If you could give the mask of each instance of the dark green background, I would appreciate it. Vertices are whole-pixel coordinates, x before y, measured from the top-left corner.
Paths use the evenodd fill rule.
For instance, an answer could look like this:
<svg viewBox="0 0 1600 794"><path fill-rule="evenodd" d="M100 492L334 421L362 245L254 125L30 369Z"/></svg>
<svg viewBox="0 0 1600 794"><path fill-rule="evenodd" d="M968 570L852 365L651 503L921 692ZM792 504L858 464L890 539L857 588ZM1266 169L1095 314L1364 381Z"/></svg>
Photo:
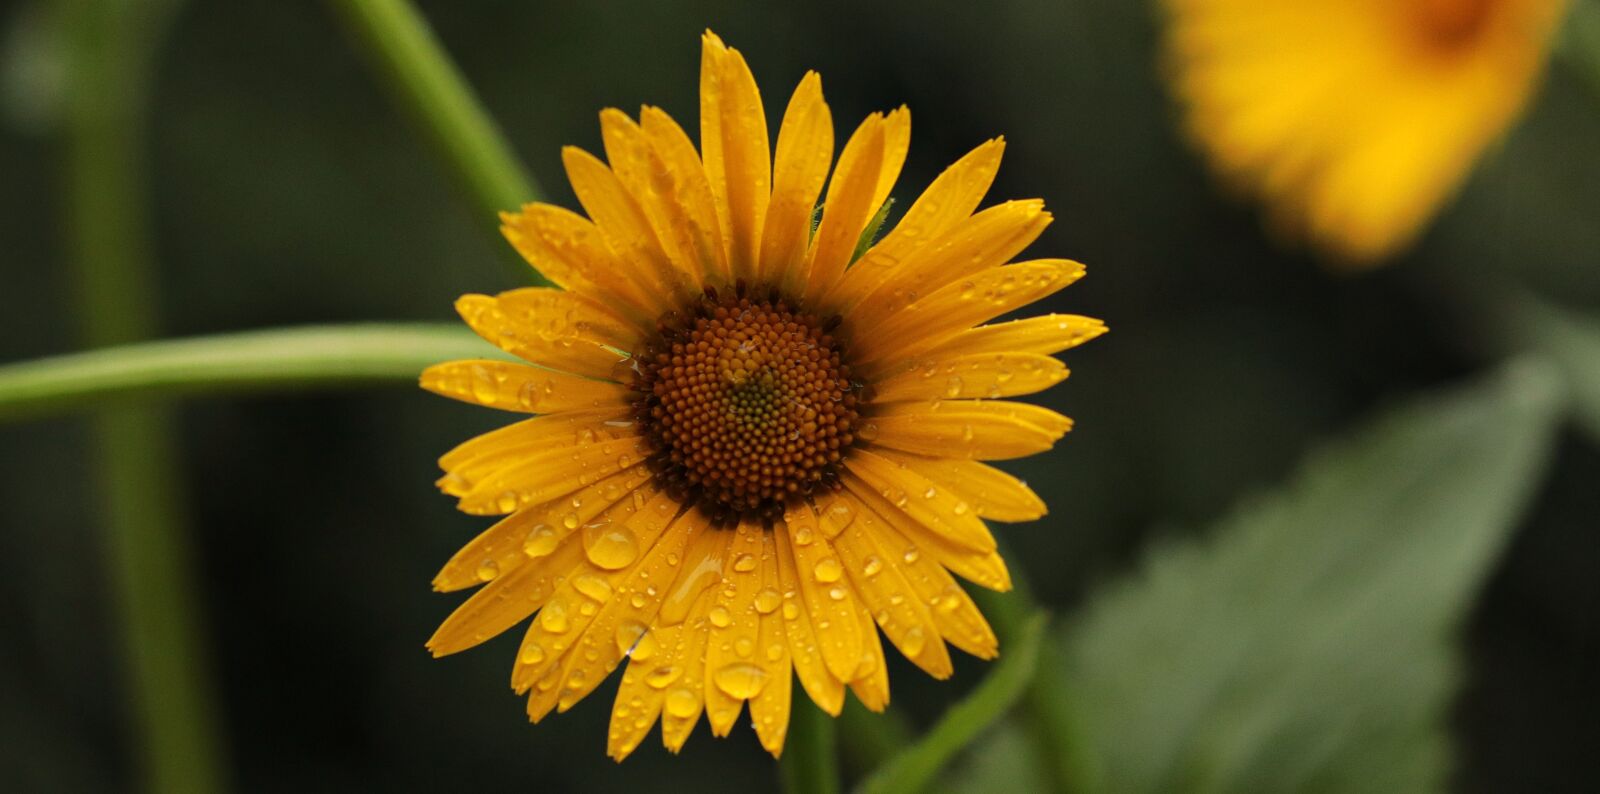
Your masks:
<svg viewBox="0 0 1600 794"><path fill-rule="evenodd" d="M914 141L897 196L908 200L951 160L997 133L1010 143L992 199L1043 197L1057 220L1031 252L1087 262L1090 276L1042 308L1104 317L1114 332L1065 358L1075 375L1041 399L1079 421L1057 451L1013 466L1052 504L1048 519L1000 531L1048 602L1067 611L1095 584L1119 573L1148 538L1200 524L1283 478L1302 453L1376 407L1484 367L1494 346L1469 296L1505 277L1576 308L1600 311L1600 100L1558 63L1529 115L1412 252L1371 275L1344 276L1264 238L1253 207L1222 198L1176 131L1175 109L1161 89L1155 12L1124 0L931 5L923 3L421 3L424 12L553 201L572 204L558 161L563 143L599 152L598 109L656 103L696 130L699 32L709 25L748 57L775 119L805 68L821 71L840 140L866 112L909 104ZM237 782L243 790L323 789L766 790L773 766L744 723L727 742L699 729L677 761L651 743L619 769L603 753L612 687L534 728L506 687L515 638L433 662L421 644L459 599L429 592L435 569L485 521L460 515L431 486L437 454L505 418L404 388L370 392L193 402L182 409L184 463L210 633ZM165 333L181 335L323 321L448 319L458 293L509 288L501 253L437 161L380 93L328 10L314 3L188 3L178 15L160 59L149 148ZM84 422L64 419L0 428L0 771L23 789L120 788L133 776ZM1600 546L1594 539L1600 448L1570 433L1543 494L1469 625L1470 674L1454 720L1463 749L1457 784L1467 791L1596 791L1600 782L1593 752L1600 716ZM0 135L0 361L76 349L60 240L60 147L48 111L11 90ZM926 721L980 676L984 668L963 658L954 684L936 685L897 659L891 674L896 707ZM10 66L35 4L0 4Z"/></svg>

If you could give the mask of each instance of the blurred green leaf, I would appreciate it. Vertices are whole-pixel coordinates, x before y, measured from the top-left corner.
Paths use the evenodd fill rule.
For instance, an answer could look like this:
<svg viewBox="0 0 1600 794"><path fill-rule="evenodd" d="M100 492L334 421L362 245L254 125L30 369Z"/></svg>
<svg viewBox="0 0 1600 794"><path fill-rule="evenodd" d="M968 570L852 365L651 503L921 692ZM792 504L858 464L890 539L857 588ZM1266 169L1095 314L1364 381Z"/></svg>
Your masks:
<svg viewBox="0 0 1600 794"><path fill-rule="evenodd" d="M1036 745L1026 733L1025 728L1015 720L1005 720L981 737L967 753L968 761L952 773L940 788L949 794L990 794L995 791L1010 792L1039 792L1051 790L1048 774L1039 762Z"/></svg>
<svg viewBox="0 0 1600 794"><path fill-rule="evenodd" d="M1140 573L1102 593L1065 635L1068 671L1106 789L1121 791L1437 791L1444 782L1449 756L1443 718L1458 677L1453 635L1512 530L1548 458L1559 401L1559 379L1542 363L1516 362L1495 376L1395 411L1319 454L1279 492L1245 508L1213 529L1205 542L1174 542L1152 550Z"/></svg>
<svg viewBox="0 0 1600 794"><path fill-rule="evenodd" d="M1502 293L1500 304L1508 312L1501 326L1514 344L1543 356L1558 366L1567 382L1575 418L1593 438L1600 440L1600 320L1587 316L1572 314L1526 294Z"/></svg>
<svg viewBox="0 0 1600 794"><path fill-rule="evenodd" d="M1042 612L1031 617L1018 637L981 683L964 699L950 708L943 718L913 744L880 767L857 787L858 794L885 794L922 791L942 768L979 735L1002 718L1022 695L1033 676L1047 618Z"/></svg>

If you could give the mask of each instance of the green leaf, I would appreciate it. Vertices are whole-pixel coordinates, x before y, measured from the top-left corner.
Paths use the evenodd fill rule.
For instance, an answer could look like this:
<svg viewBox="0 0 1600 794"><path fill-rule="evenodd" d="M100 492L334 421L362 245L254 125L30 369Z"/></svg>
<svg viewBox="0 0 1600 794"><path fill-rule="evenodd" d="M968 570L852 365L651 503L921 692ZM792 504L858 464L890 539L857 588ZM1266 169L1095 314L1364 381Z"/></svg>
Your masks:
<svg viewBox="0 0 1600 794"><path fill-rule="evenodd" d="M1507 291L1502 293L1500 304L1507 312L1502 331L1509 335L1515 344L1539 354L1558 366L1567 382L1575 418L1590 436L1600 441L1600 321L1592 317L1571 314L1529 295Z"/></svg>
<svg viewBox="0 0 1600 794"><path fill-rule="evenodd" d="M1454 634L1515 525L1549 456L1559 405L1559 379L1545 364L1518 362L1489 378L1395 411L1317 454L1280 492L1247 506L1212 530L1204 541L1170 542L1151 550L1141 572L1100 594L1064 637L1067 671L1104 788L1121 792L1216 791L1423 791L1441 788L1449 759L1443 718L1458 677Z"/></svg>
<svg viewBox="0 0 1600 794"><path fill-rule="evenodd" d="M864 228L849 261L852 265L864 255L877 241L895 200L891 197L886 199Z"/></svg>
<svg viewBox="0 0 1600 794"><path fill-rule="evenodd" d="M976 737L1000 720L1020 698L1033 676L1047 618L1042 614L1035 614L1027 623L1020 635L986 677L965 699L950 708L943 718L916 742L887 762L861 783L857 790L861 794L886 794L922 791L940 770Z"/></svg>
<svg viewBox="0 0 1600 794"><path fill-rule="evenodd" d="M506 357L458 324L361 324L266 330L132 344L0 366L0 422L61 413L136 395L176 396L223 392L247 392L412 380L428 365L455 358Z"/></svg>

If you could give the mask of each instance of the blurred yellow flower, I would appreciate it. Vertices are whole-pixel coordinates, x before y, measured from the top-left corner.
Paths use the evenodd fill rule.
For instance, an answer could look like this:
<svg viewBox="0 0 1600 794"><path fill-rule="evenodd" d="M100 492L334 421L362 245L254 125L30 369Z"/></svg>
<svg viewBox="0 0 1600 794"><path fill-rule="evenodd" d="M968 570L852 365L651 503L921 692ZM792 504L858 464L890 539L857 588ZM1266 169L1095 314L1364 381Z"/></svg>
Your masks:
<svg viewBox="0 0 1600 794"><path fill-rule="evenodd" d="M569 179L589 218L543 203L503 215L505 235L528 260L565 290L534 288L460 298L459 313L482 337L536 366L489 360L447 362L425 371L421 385L447 397L536 416L466 442L442 457L440 486L466 513L506 516L456 554L434 580L441 592L482 586L442 624L427 646L438 656L473 647L534 615L510 678L535 722L584 698L626 657L627 668L613 708L608 752L619 761L634 750L659 717L666 747L679 749L704 711L716 736L729 733L745 701L764 747L779 755L788 726L792 672L820 708L837 715L847 685L868 708L882 709L890 697L879 628L906 657L938 679L952 674L947 643L983 659L997 656L996 636L952 573L991 589L1008 589L1009 575L983 518L1020 522L1044 515L1044 504L1024 483L978 460L1014 458L1047 450L1070 426L1070 420L1044 408L996 399L1039 391L1068 376L1053 354L1103 333L1099 320L1059 314L976 327L1058 291L1084 274L1075 261L1045 259L1009 264L1051 221L1040 201L1011 201L974 213L999 168L1003 141L984 142L937 178L881 241L858 252L901 169L909 144L909 112L870 115L849 138L828 182L834 146L832 120L816 73L805 74L788 105L772 154L758 88L741 54L707 32L702 50L700 152L666 112L645 106L637 122L614 108L600 114L608 164L574 147L562 152ZM819 225L812 217L827 183Z"/></svg>
<svg viewBox="0 0 1600 794"><path fill-rule="evenodd" d="M1185 106L1189 131L1224 179L1265 199L1274 225L1294 236L1310 237L1342 260L1369 265L1407 245L1462 182L1481 152L1507 129L1525 106L1543 69L1550 39L1565 9L1565 0L1164 0L1171 16L1166 41L1174 91Z"/></svg>

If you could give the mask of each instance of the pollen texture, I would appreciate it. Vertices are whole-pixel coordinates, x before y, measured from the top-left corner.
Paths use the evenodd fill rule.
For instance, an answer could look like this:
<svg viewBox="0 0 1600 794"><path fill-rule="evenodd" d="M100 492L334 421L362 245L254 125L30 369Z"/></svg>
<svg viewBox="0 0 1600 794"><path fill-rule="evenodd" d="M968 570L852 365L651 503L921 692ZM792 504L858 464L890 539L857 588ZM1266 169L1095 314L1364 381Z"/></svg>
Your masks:
<svg viewBox="0 0 1600 794"><path fill-rule="evenodd" d="M778 516L787 500L837 485L835 469L853 442L859 396L828 323L791 305L774 293L758 299L735 292L720 296L710 290L688 312L669 313L658 325L660 337L641 359L635 386L643 394L635 407L656 447L655 463L668 484L718 517Z"/></svg>

